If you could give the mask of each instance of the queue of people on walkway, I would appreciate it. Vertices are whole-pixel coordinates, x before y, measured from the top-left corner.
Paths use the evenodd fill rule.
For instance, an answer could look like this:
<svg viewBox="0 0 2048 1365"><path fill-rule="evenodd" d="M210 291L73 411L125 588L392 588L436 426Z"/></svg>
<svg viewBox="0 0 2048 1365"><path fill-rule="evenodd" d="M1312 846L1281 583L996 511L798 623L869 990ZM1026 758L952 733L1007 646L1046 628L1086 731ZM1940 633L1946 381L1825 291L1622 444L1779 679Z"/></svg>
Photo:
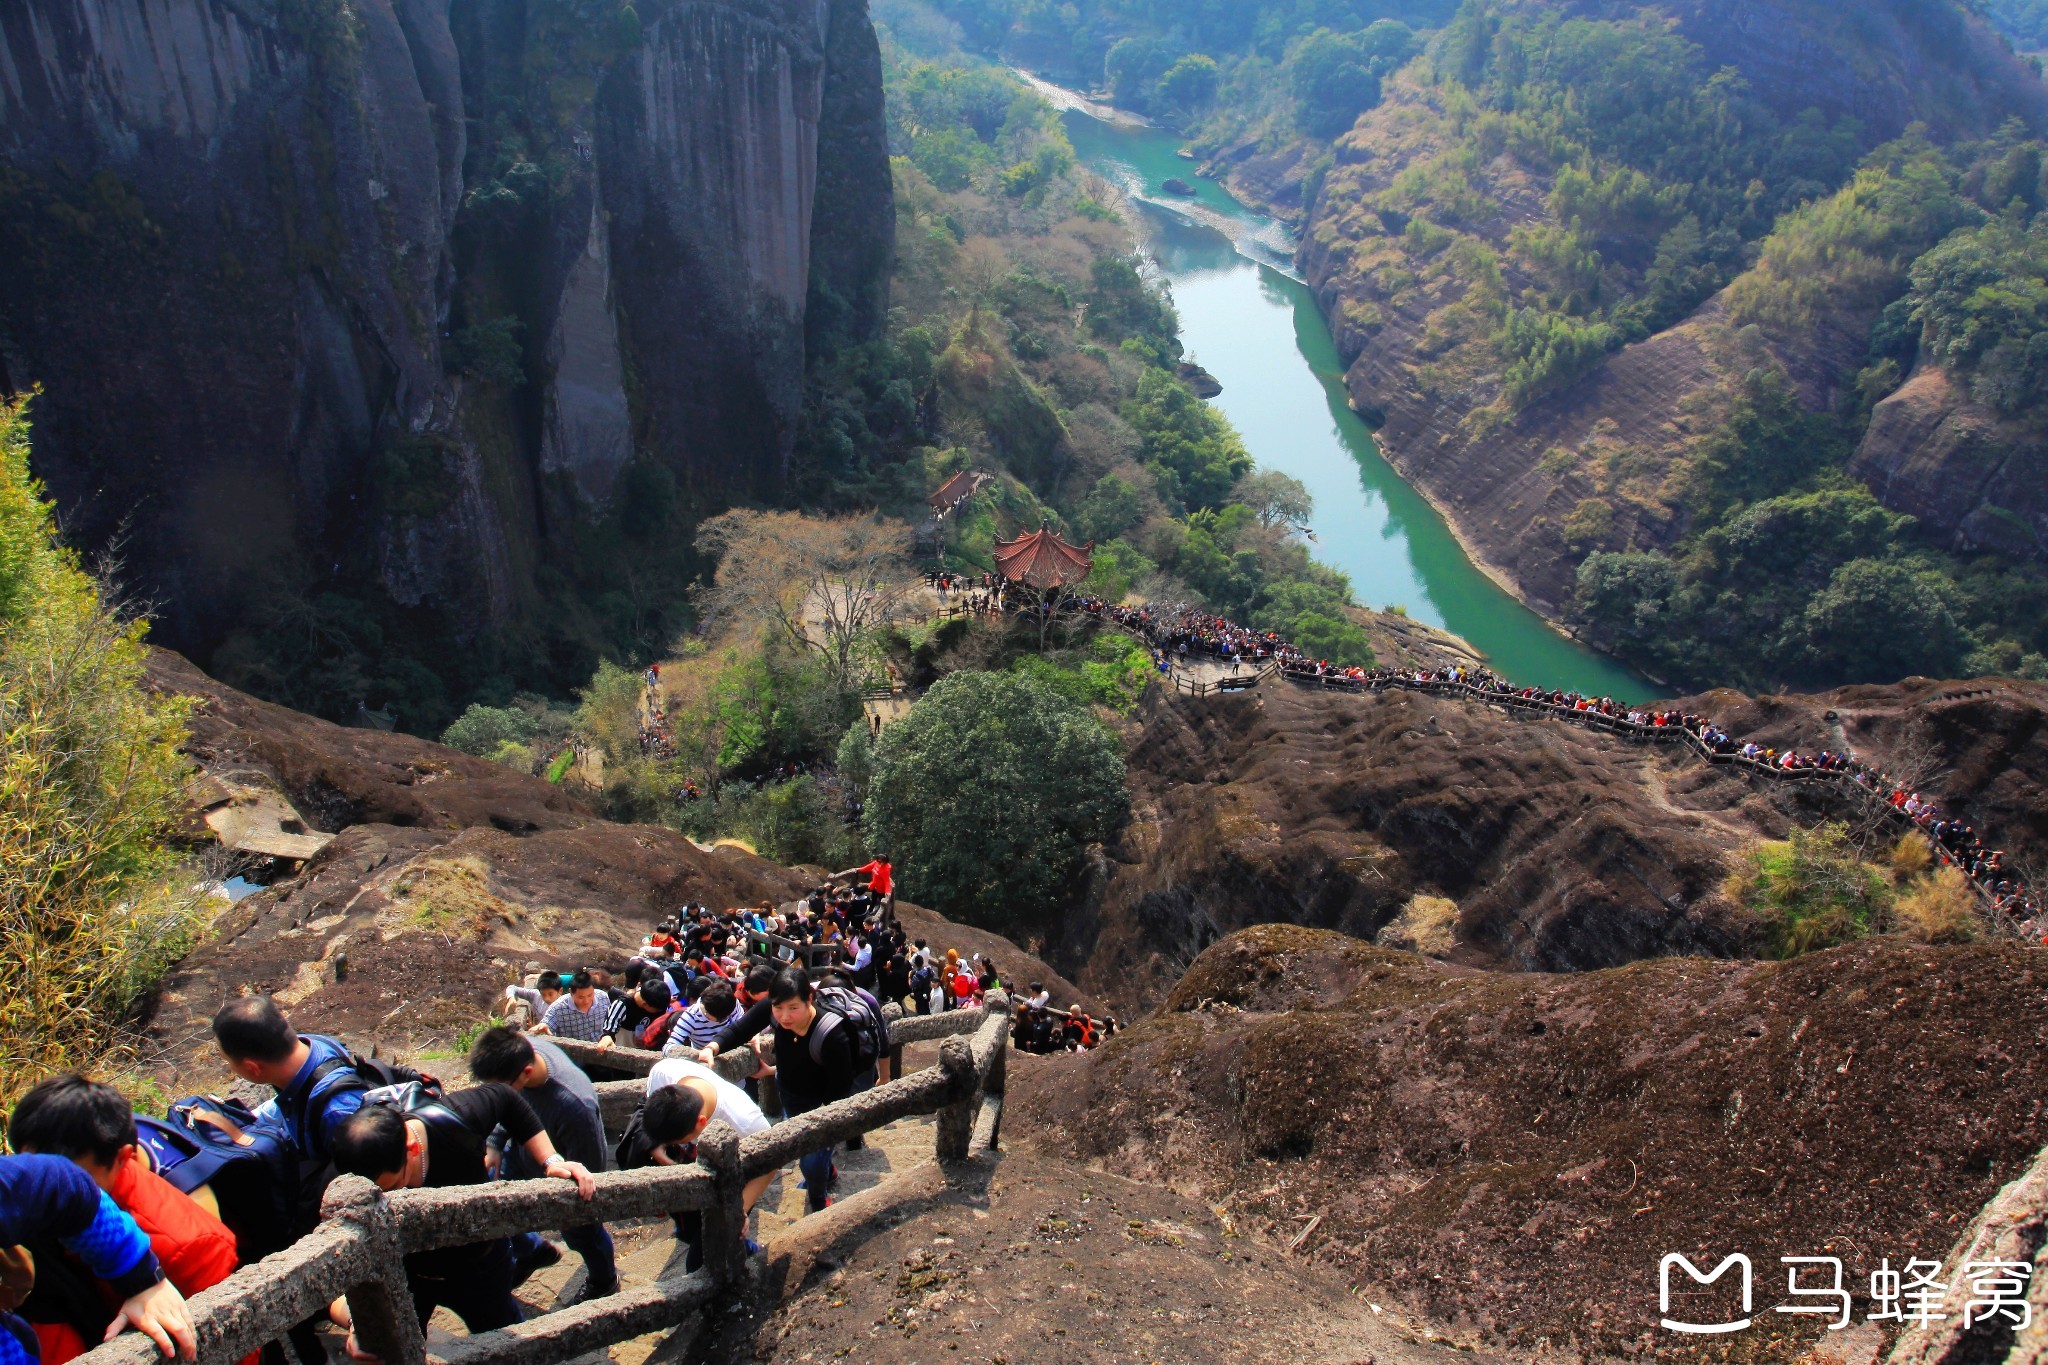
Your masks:
<svg viewBox="0 0 2048 1365"><path fill-rule="evenodd" d="M0 1250L0 1365L60 1365L125 1327L146 1331L164 1351L191 1358L197 1342L185 1300L313 1229L329 1181L359 1175L385 1191L560 1178L588 1199L601 1170L693 1163L697 1138L714 1118L747 1135L891 1079L883 999L920 1014L975 1007L1007 982L989 956L909 939L895 918L892 868L880 859L837 876L794 905L712 910L693 904L659 922L622 969L550 971L508 991L508 1021L485 1029L468 1051L469 1085L454 1089L413 1068L361 1057L337 1037L300 1033L275 1001L257 994L232 1000L213 1017L212 1033L227 1072L272 1096L257 1106L212 1094L182 1098L163 1120L139 1117L115 1089L77 1074L54 1077L31 1089L8 1120L13 1155L0 1157L0 1247L30 1247L37 1288L20 1294L17 1266ZM513 1325L527 1312L516 1290L573 1251L585 1272L573 1303L610 1296L620 1288L613 1238L602 1223L562 1231L559 1242L538 1232L407 1254L402 1268L419 1325L445 1307L473 1334ZM608 1143L594 1083L555 1039L659 1049L643 1103L617 1144ZM1014 1045L1032 1053L1092 1048L1116 1032L1116 1021L1053 1005L1041 982L1015 999ZM371 1362L343 1297L290 1334L291 1351L306 1365L326 1360L317 1328L331 1321L352 1360ZM827 1208L839 1178L834 1146L798 1159L807 1210ZM758 952L771 944L830 944L834 963L816 974ZM703 1261L701 1215L674 1218L691 1270ZM755 1049L751 1076L737 1085L712 1068L722 1053ZM772 1171L749 1182L742 1199L750 1210L774 1178Z"/></svg>
<svg viewBox="0 0 2048 1365"><path fill-rule="evenodd" d="M1455 691L1642 731L1676 729L1706 755L1736 760L1780 776L1834 775L1859 787L1868 800L1897 812L1927 837L1939 863L1958 869L1976 887L1996 922L2030 943L2048 943L2048 911L2038 892L2013 872L2006 851L1990 846L1970 823L1945 814L1938 802L1912 789L1912 785L1846 753L1825 749L1815 753L1737 740L1708 716L1628 704L1611 697L1518 685L1483 667L1449 665L1435 668L1341 665L1306 653L1274 631L1257 631L1190 603L1121 603L1079 594L1067 606L1145 640L1161 668L1195 659L1262 668L1270 665L1294 681L1350 690L1405 688ZM1038 603L1007 595L997 586L990 589L992 611L1015 610Z"/></svg>

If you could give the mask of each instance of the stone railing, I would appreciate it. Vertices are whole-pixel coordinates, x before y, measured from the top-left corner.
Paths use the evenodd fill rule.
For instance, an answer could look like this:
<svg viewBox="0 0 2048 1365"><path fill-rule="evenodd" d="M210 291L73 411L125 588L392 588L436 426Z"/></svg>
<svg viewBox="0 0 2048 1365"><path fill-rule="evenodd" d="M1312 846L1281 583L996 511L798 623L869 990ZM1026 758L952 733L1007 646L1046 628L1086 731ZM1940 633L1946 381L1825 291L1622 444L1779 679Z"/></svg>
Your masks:
<svg viewBox="0 0 2048 1365"><path fill-rule="evenodd" d="M565 1180L524 1180L386 1194L361 1177L341 1177L327 1189L320 1226L286 1250L249 1265L189 1301L199 1340L198 1365L231 1365L346 1296L360 1346L392 1365L425 1365L429 1357L406 1284L402 1258L411 1253L484 1241L530 1231L691 1211L703 1215L704 1267L446 1344L431 1357L445 1365L552 1365L647 1333L672 1328L736 1288L746 1269L743 1187L750 1179L911 1114L937 1113L937 1160L952 1163L997 1145L1005 1084L1009 1018L1008 998L994 991L983 1008L891 1021L892 1080L742 1138L727 1124L715 1123L699 1139L697 1165L602 1173L588 1202ZM82 1365L151 1365L160 1358L148 1338L130 1332L86 1354ZM555 1041L579 1060L644 1075L662 1054ZM639 1102L645 1082L627 1079L598 1086L609 1133L617 1130ZM942 1042L937 1065L901 1075L902 1046L933 1038ZM719 1068L734 1080L754 1067L752 1052L735 1052Z"/></svg>

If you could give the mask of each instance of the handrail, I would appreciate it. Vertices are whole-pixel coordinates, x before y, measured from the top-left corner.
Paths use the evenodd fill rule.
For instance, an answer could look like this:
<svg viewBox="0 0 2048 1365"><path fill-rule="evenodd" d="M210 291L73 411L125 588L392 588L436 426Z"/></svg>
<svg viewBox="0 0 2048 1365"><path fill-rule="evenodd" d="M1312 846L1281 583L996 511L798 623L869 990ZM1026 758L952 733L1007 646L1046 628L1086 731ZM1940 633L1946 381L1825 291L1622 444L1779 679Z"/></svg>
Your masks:
<svg viewBox="0 0 2048 1365"><path fill-rule="evenodd" d="M983 1006L929 1019L889 1018L892 1047L943 1035L939 1063L795 1117L743 1139L724 1122L714 1122L699 1139L697 1165L597 1174L595 1195L586 1202L565 1181L529 1180L385 1193L362 1177L341 1176L327 1189L321 1226L284 1250L249 1265L188 1301L199 1343L198 1365L230 1365L318 1313L338 1296L347 1296L359 1343L392 1365L425 1365L429 1358L407 1288L402 1259L411 1252L469 1244L534 1229L689 1211L702 1215L705 1264L697 1273L671 1277L434 1348L443 1365L549 1365L680 1323L730 1292L745 1270L743 1184L802 1155L916 1113L938 1113L935 1158L948 1163L997 1146L1006 1070L1009 999L998 989ZM156 1347L142 1334L127 1333L82 1356L83 1365L158 1365ZM606 1048L556 1039L569 1055L644 1075L663 1055L639 1049ZM645 1083L624 1080L599 1087L607 1111ZM751 1054L737 1053L719 1062L751 1070Z"/></svg>
<svg viewBox="0 0 2048 1365"><path fill-rule="evenodd" d="M845 959L843 944L839 942L801 943L770 931L749 928L744 930L749 958L758 963L779 967L801 964L805 970L813 972L829 969ZM756 951L756 941L777 950L788 949L792 955L786 959L777 951Z"/></svg>

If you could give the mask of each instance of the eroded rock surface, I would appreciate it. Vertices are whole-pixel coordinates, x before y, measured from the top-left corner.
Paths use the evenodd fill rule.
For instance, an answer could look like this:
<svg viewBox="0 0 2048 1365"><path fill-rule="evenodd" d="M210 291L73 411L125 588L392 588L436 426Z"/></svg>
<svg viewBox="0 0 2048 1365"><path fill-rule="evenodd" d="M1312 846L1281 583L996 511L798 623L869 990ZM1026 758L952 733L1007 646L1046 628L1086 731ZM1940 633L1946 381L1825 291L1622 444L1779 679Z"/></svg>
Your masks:
<svg viewBox="0 0 2048 1365"><path fill-rule="evenodd" d="M127 580L157 604L160 640L202 657L288 600L338 592L434 615L460 639L533 619L549 554L578 572L579 526L606 513L620 471L638 457L656 484L711 504L779 489L794 439L813 301L830 315L827 337L861 340L880 322L894 225L877 46L863 0L643 0L637 7L543 11L501 0L316 0L279 6L217 0L24 0L0 9L0 391L37 386L35 458L75 542L94 550L119 540Z"/></svg>
<svg viewBox="0 0 2048 1365"><path fill-rule="evenodd" d="M1817 791L1787 790L1702 764L1673 748L1643 744L1473 703L1403 691L1358 695L1304 689L1276 680L1248 693L1200 699L1162 694L1147 701L1130 740L1134 817L1121 842L1100 865L1087 901L1069 915L1052 956L1090 989L1127 1007L1156 1003L1203 948L1232 931L1265 921L1306 924L1371 938L1419 894L1446 897L1458 905L1453 960L1507 969L1580 970L1670 953L1736 954L1749 950L1747 921L1718 894L1727 854L1744 843L1829 814Z"/></svg>
<svg viewBox="0 0 2048 1365"><path fill-rule="evenodd" d="M1739 1250L1758 1266L1757 1308L1777 1302L1779 1255L1839 1255L1850 1284L1866 1283L1880 1256L1943 1259L1983 1202L2030 1164L2048 1132L2040 1094L2048 1076L2048 1040L2024 1008L2048 978L2037 953L2018 947L1929 948L1881 938L1779 964L1667 959L1571 976L1472 972L1313 930L1268 925L1213 945L1174 991L1166 1010L1098 1050L1014 1073L1006 1131L1037 1149L1078 1154L1113 1173L1216 1203L1247 1233L1286 1243L1319 1216L1306 1248L1318 1262L1358 1278L1368 1295L1438 1321L1468 1324L1472 1343L1698 1359L1698 1342L1656 1330L1658 1259L1675 1250L1707 1266ZM1761 1315L1758 1328L1733 1341L1742 1359L1791 1360L1821 1332L1818 1322Z"/></svg>

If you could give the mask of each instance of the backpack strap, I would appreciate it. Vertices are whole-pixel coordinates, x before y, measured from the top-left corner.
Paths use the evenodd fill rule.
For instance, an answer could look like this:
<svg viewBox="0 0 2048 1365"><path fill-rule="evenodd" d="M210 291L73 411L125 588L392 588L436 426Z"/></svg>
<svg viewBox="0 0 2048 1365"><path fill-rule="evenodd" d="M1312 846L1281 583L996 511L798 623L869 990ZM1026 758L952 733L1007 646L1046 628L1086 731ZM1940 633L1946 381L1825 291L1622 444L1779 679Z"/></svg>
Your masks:
<svg viewBox="0 0 2048 1365"><path fill-rule="evenodd" d="M295 1102L291 1116L295 1133L303 1140L310 1141L310 1121L314 1101L328 1093L354 1088L368 1089L356 1071L353 1055L345 1048L338 1054L316 1064L305 1089ZM338 1075L344 1077L331 1085L327 1083Z"/></svg>
<svg viewBox="0 0 2048 1365"><path fill-rule="evenodd" d="M845 1021L845 1015L821 1007L816 1010L816 1017L807 1039L808 1049L813 1062L823 1066L823 1048L830 1033Z"/></svg>
<svg viewBox="0 0 2048 1365"><path fill-rule="evenodd" d="M488 1145L488 1134L478 1134L460 1115L437 1099L428 1099L415 1107L400 1110L404 1118L418 1120L431 1131L438 1131L445 1137L455 1139L480 1153Z"/></svg>

